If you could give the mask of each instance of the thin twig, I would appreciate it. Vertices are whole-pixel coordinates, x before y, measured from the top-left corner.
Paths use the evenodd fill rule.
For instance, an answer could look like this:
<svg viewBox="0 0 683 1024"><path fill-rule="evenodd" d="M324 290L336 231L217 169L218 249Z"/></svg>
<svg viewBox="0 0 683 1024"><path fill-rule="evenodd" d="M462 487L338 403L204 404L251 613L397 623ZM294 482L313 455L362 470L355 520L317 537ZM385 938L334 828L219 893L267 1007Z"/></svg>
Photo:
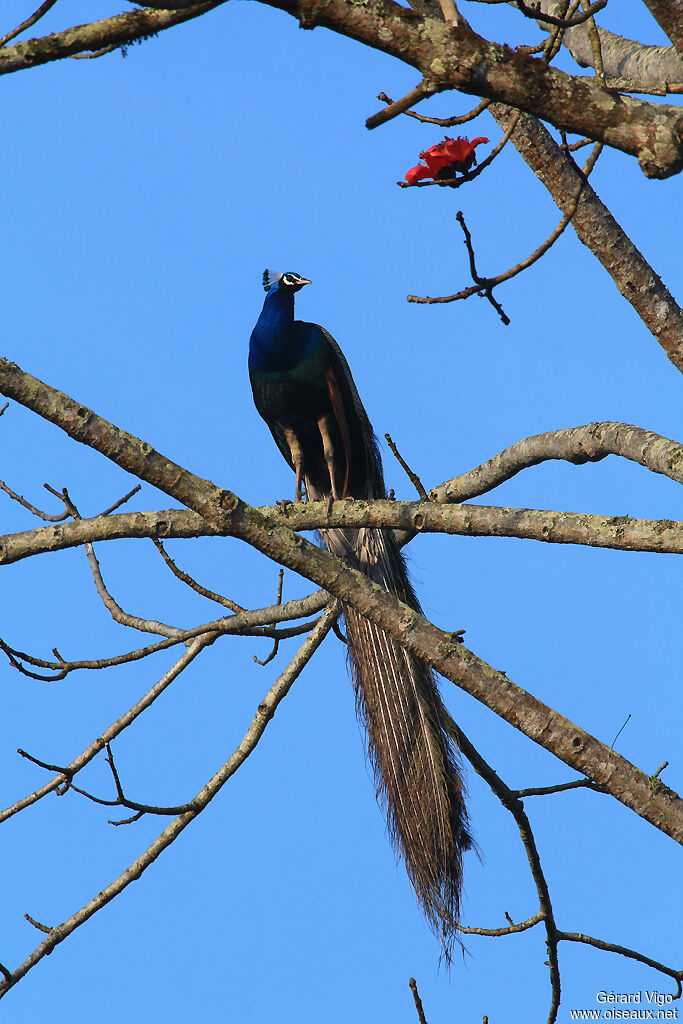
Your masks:
<svg viewBox="0 0 683 1024"><path fill-rule="evenodd" d="M429 97L439 91L438 86L423 80L419 85L401 99L397 101L390 101L388 106L374 114L366 120L366 128L371 130L385 123L406 111L420 101Z"/></svg>
<svg viewBox="0 0 683 1024"><path fill-rule="evenodd" d="M601 950L615 953L644 964L666 975L677 982L677 992L674 998L680 998L682 992L683 970L676 970L627 947L609 942L584 934L557 930L558 941L568 941L587 944Z"/></svg>
<svg viewBox="0 0 683 1024"><path fill-rule="evenodd" d="M190 576L179 568L171 557L167 553L162 543L158 539L153 537L152 540L171 572L184 583L200 595L225 607L236 613L240 613L246 610L243 607L230 599L210 590L197 582Z"/></svg>
<svg viewBox="0 0 683 1024"><path fill-rule="evenodd" d="M396 445L392 439L390 433L385 433L385 438L392 453L408 476L411 482L417 490L419 497L423 500L428 501L429 499L427 492L420 478L408 465L401 455Z"/></svg>
<svg viewBox="0 0 683 1024"><path fill-rule="evenodd" d="M626 726L631 718L631 714L630 712L622 725L618 731L611 744L610 745L613 750L617 740L619 736Z"/></svg>
<svg viewBox="0 0 683 1024"><path fill-rule="evenodd" d="M0 649L6 656L12 667L27 677L49 683L61 681L71 672L82 670L97 671L138 661L182 643L186 644L198 637L204 637L206 644L213 643L220 635L237 635L253 637L262 637L278 641L307 633L314 627L315 621L279 629L269 625L259 626L242 625L245 616L250 618L259 613L245 612L243 616L228 617L181 632L177 635L151 645L108 658L90 660L66 661L56 653L58 660L53 662L35 657L25 652L13 649L0 637ZM25 664L49 670L55 674L48 676L33 672ZM264 608L264 614L268 614L268 610Z"/></svg>
<svg viewBox="0 0 683 1024"><path fill-rule="evenodd" d="M491 929L476 927L459 926L459 931L463 933L488 937L501 937L519 933L527 930L544 920L544 914L541 909L534 916L525 921L518 924L511 923L506 927ZM509 921L509 915L506 915Z"/></svg>
<svg viewBox="0 0 683 1024"><path fill-rule="evenodd" d="M28 913L24 913L24 918L38 930L49 935L53 929L48 926L44 925L32 918Z"/></svg>
<svg viewBox="0 0 683 1024"><path fill-rule="evenodd" d="M588 145L593 144L594 140L587 138L582 139L574 143L570 144L566 142L566 136L562 132L563 144L559 146L560 151L565 152L574 152Z"/></svg>
<svg viewBox="0 0 683 1024"><path fill-rule="evenodd" d="M47 13L55 4L58 0L45 0L45 2L28 18L18 26L0 38L0 47L1 47L27 29L31 27Z"/></svg>
<svg viewBox="0 0 683 1024"><path fill-rule="evenodd" d="M582 171L584 176L572 204L548 238L528 257L505 272L494 277L480 277L476 271L475 256L470 234L461 211L456 216L463 230L469 257L471 275L476 283L450 296L434 297L423 297L408 295L406 301L425 304L447 303L479 294L487 298L499 314L504 324L508 325L510 321L492 294L492 290L500 284L513 278L537 262L559 238L575 214L582 196L588 174L591 172L602 150L602 143L596 143L591 154Z"/></svg>
<svg viewBox="0 0 683 1024"><path fill-rule="evenodd" d="M74 772L72 768L46 763L28 753L20 748L17 752L22 756L43 769L56 772L66 781L59 795L64 795L67 791L71 790L97 804L105 806L122 806L138 812L137 818L147 813L160 815L173 816L195 810L193 803L169 807L141 804L130 800L125 797L120 781L109 742L105 740L105 746L107 753L107 760L113 775L117 792L117 798L112 800L98 797L86 790L77 786L73 782Z"/></svg>
<svg viewBox="0 0 683 1024"><path fill-rule="evenodd" d="M71 59L96 59L101 57L118 49L121 49L125 57L126 47L120 44L111 44L100 49L94 52L86 52L69 55Z"/></svg>
<svg viewBox="0 0 683 1024"><path fill-rule="evenodd" d="M151 688L137 703L114 722L61 772L51 781L15 803L0 813L0 823L8 819L39 800L51 792L56 791L66 784L104 748L105 744L118 736L135 721L140 714L150 706L197 656L207 644L206 638L197 638L178 660ZM20 750L19 753L31 760L31 757Z"/></svg>
<svg viewBox="0 0 683 1024"><path fill-rule="evenodd" d="M254 662L262 666L266 665L276 657L279 647L279 638L276 637L273 643L273 646L269 655L264 660L260 660L255 654L253 657ZM284 569L280 568L279 572L277 593L276 606L280 606L282 604Z"/></svg>
<svg viewBox="0 0 683 1024"><path fill-rule="evenodd" d="M255 749L278 706L330 630L332 622L338 613L337 601L332 601L314 630L260 703L244 738L223 765L192 801L195 810L178 816L123 873L65 921L50 930L47 937L8 978L0 982L0 998L61 942L138 878L203 810Z"/></svg>
<svg viewBox="0 0 683 1024"><path fill-rule="evenodd" d="M554 26L548 36L544 50L543 61L548 64L553 60L561 48L565 30L565 26ZM561 17L563 21L571 20L578 10L580 4L580 0L572 0L571 4L568 0L563 0L561 8Z"/></svg>
<svg viewBox="0 0 683 1024"><path fill-rule="evenodd" d="M596 0L588 6L582 4L583 8L583 14L575 14L565 18L558 18L542 11L539 5L533 3L529 6L522 0L515 0L517 7L525 16L548 25L557 26L564 29L573 27L581 24L588 20L592 19L593 15L603 9L607 4L607 0ZM479 2L498 2L498 0L479 0Z"/></svg>
<svg viewBox="0 0 683 1024"><path fill-rule="evenodd" d="M126 503L140 490L142 485L139 483L135 486L121 498L99 514L103 516L107 516Z"/></svg>
<svg viewBox="0 0 683 1024"><path fill-rule="evenodd" d="M23 497L12 490L7 484L0 480L0 490L4 491L10 498L18 503L23 507L44 521L48 522L57 523L62 522L68 518L69 514L66 510L58 515L51 515L43 512L34 506Z"/></svg>
<svg viewBox="0 0 683 1024"><path fill-rule="evenodd" d="M88 542L84 546L97 591L103 603L115 621L130 628L144 632L157 634L169 638L178 638L183 631L179 628L156 620L144 619L124 611L109 592L103 580L99 561L94 551L92 544Z"/></svg>
<svg viewBox="0 0 683 1024"><path fill-rule="evenodd" d="M413 977L409 979L409 984L413 997L418 1017L419 1024L427 1024L426 1018L424 1012L422 1001L419 995L416 981Z"/></svg>
<svg viewBox="0 0 683 1024"><path fill-rule="evenodd" d="M601 786L589 779L579 779L571 782L543 787L531 787L514 791L515 795L520 799L533 796L542 795L550 795L575 789L584 788L601 793L606 792Z"/></svg>
<svg viewBox="0 0 683 1024"><path fill-rule="evenodd" d="M452 729L459 748L472 765L475 771L484 779L505 808L512 814L519 829L539 899L539 911L545 926L551 987L551 1003L547 1024L553 1024L556 1019L560 1000L560 977L557 950L557 929L549 890L531 826L521 801L483 758L458 726L453 723Z"/></svg>
<svg viewBox="0 0 683 1024"><path fill-rule="evenodd" d="M581 0L581 5L584 17L588 22L587 27L593 58L593 64L595 72L603 87L607 88L602 53L600 37L593 15L595 12L595 4L588 4L588 0Z"/></svg>
<svg viewBox="0 0 683 1024"><path fill-rule="evenodd" d="M571 15L563 18L546 13L541 9L540 4L534 2L527 4L522 0L514 0L515 5L525 17L547 25L567 29L582 24L591 19L593 15L606 7L608 0L596 0L588 5L582 0L583 13ZM507 0L477 0L477 2L490 5L497 5L510 2Z"/></svg>
<svg viewBox="0 0 683 1024"><path fill-rule="evenodd" d="M474 108L466 114L447 118L439 118L422 115L412 110L403 110L404 114L421 122L437 125L443 127L452 127L464 124L474 119L486 109L492 101L489 99L484 99ZM380 101L390 104L395 103L382 91L377 97Z"/></svg>

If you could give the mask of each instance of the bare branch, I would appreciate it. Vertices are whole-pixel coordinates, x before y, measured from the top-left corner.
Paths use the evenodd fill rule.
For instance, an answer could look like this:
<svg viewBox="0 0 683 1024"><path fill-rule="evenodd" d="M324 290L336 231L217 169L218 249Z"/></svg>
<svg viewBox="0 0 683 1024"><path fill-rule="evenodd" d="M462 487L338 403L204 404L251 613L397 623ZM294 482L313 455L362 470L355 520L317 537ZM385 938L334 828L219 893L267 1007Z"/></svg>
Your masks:
<svg viewBox="0 0 683 1024"><path fill-rule="evenodd" d="M41 923L37 921L27 913L23 914L25 919L38 930L44 933L49 934L52 932L52 928ZM0 993L2 990L0 987Z"/></svg>
<svg viewBox="0 0 683 1024"><path fill-rule="evenodd" d="M197 656L206 645L205 638L197 638L174 664L135 705L113 723L73 761L65 769L65 774L60 774L53 780L27 796L21 799L0 813L0 824L39 800L51 792L58 790L67 783L101 751L107 743L124 731L137 717L153 703L156 699Z"/></svg>
<svg viewBox="0 0 683 1024"><path fill-rule="evenodd" d="M184 583L200 595L223 606L228 608L236 613L244 611L244 608L228 598L218 594L204 587L187 574L178 568L175 562L168 554L162 544L156 536L152 536L153 542L160 553L171 572Z"/></svg>
<svg viewBox="0 0 683 1024"><path fill-rule="evenodd" d="M99 514L103 516L107 516L115 511L124 504L128 502L133 496L141 490L141 484L137 484L132 489L102 512Z"/></svg>
<svg viewBox="0 0 683 1024"><path fill-rule="evenodd" d="M258 659L254 654L254 662L263 667L271 662L277 655L279 648L279 639L277 636L274 641L270 654L263 660ZM278 574L278 584L276 602L276 606L281 606L282 602L284 571L281 567Z"/></svg>
<svg viewBox="0 0 683 1024"><path fill-rule="evenodd" d="M332 622L338 613L336 603L332 603L300 650L277 680L259 705L251 724L240 744L219 770L197 795L192 802L194 810L179 815L135 861L116 879L89 902L64 922L50 929L47 937L11 975L0 983L0 998L60 943L140 876L157 858L202 811L255 749L269 722L296 679L330 630Z"/></svg>
<svg viewBox="0 0 683 1024"><path fill-rule="evenodd" d="M511 537L548 543L575 544L629 551L641 551L662 554L679 554L683 552L683 523L669 520L646 520L625 516L608 516L560 511L456 504L451 497L441 498L442 487L432 492L432 502L399 502L388 499L359 503L353 501L317 502L295 508L288 513L286 523L292 530L303 531L325 528L354 528L365 527L390 528L401 532L399 540L404 543L417 533L435 533L470 536ZM93 533L98 541L128 537L127 516L121 516L114 532L105 531L97 519L64 526L56 543L50 526L31 532L30 536L20 535L1 537L2 553L0 564L7 564L36 554L77 546ZM206 631L232 631L234 621L229 617L186 630L178 629L164 642L141 650L153 653ZM277 506L251 510L275 528L283 525L282 514ZM148 513L149 535L153 535L155 514ZM239 627L241 635L256 635L250 629ZM173 515L172 510L163 514L166 520ZM99 662L91 667L106 667Z"/></svg>
<svg viewBox="0 0 683 1024"><path fill-rule="evenodd" d="M419 1024L428 1024L425 1016L422 1002L418 990L416 981L413 977L409 979L409 984L413 997L418 1017Z"/></svg>
<svg viewBox="0 0 683 1024"><path fill-rule="evenodd" d="M477 935L487 937L501 937L519 933L528 930L544 920L544 915L543 911L538 911L534 916L519 924L511 924L505 927L497 928L485 928L462 926L459 927L459 931L465 934Z"/></svg>
<svg viewBox="0 0 683 1024"><path fill-rule="evenodd" d="M447 118L437 118L419 114L412 110L404 110L403 113L407 116L411 117L423 123L434 124L443 127L452 127L461 125L475 119L489 106L491 101L487 99L482 101L468 113ZM381 101L390 105L395 102L388 97L383 91L377 98Z"/></svg>
<svg viewBox="0 0 683 1024"><path fill-rule="evenodd" d="M579 933L558 931L557 935L558 941L568 941L587 944L601 950L616 953L644 964L674 979L677 983L677 991L674 998L679 998L682 993L683 970L675 970L629 948Z"/></svg>
<svg viewBox="0 0 683 1024"><path fill-rule="evenodd" d="M549 891L532 829L521 800L514 794L476 749L458 726L453 723L453 729L459 748L475 770L486 782L505 808L513 817L518 827L528 860L531 873L539 897L539 913L545 926L551 985L551 1005L548 1018L548 1024L552 1024L556 1020L560 999L560 979L557 949L557 930ZM533 925L526 922L528 928Z"/></svg>
<svg viewBox="0 0 683 1024"><path fill-rule="evenodd" d="M439 502L461 502L484 494L515 476L518 472L549 460L563 460L577 465L600 461L610 455L617 455L639 464L653 472L665 475L683 485L683 445L657 434L629 424L611 422L597 422L565 430L547 432L527 438L513 445L483 464L434 488L430 493L431 500Z"/></svg>
<svg viewBox="0 0 683 1024"><path fill-rule="evenodd" d="M84 546L98 594L114 620L118 623L143 632L154 633L170 638L178 638L183 631L179 628L153 620L140 618L124 611L108 591L102 577L100 566L91 543L87 542Z"/></svg>
<svg viewBox="0 0 683 1024"><path fill-rule="evenodd" d="M27 29L31 27L47 13L55 4L58 0L45 0L35 12L19 25L1 37L0 38L0 47L5 46L9 41L17 36Z"/></svg>
<svg viewBox="0 0 683 1024"><path fill-rule="evenodd" d="M385 432L385 438L392 453L399 463L415 488L421 500L428 500L428 496L420 477L412 471L401 455L390 434Z"/></svg>
<svg viewBox="0 0 683 1024"><path fill-rule="evenodd" d="M683 0L643 0L649 11L674 45L680 59L683 60Z"/></svg>
<svg viewBox="0 0 683 1024"><path fill-rule="evenodd" d="M426 304L445 303L467 298L474 294L484 295L497 311L505 325L511 323L492 293L492 289L498 285L513 278L539 260L559 238L576 213L587 177L591 172L602 150L602 144L598 143L594 147L592 153L581 172L585 177L578 190L572 204L548 238L529 256L508 270L494 277L481 277L476 271L475 256L470 233L461 210L457 213L457 219L463 230L470 263L470 271L475 284L452 295L441 297L420 297L413 295L407 295L407 301ZM517 122L512 122L509 130L510 134Z"/></svg>
<svg viewBox="0 0 683 1024"><path fill-rule="evenodd" d="M39 38L6 46L0 52L0 75L14 72L89 51L96 52L108 47L114 48L154 35L163 30L207 13L225 0L211 0L211 2L196 4L177 10L137 10L84 25L77 26Z"/></svg>
<svg viewBox="0 0 683 1024"><path fill-rule="evenodd" d="M330 0L322 8L317 0L267 0L268 4L293 14L307 29L319 24L387 53L418 69L437 89L456 89L539 115L565 131L587 136L638 157L641 168L648 177L665 177L679 172L683 166L683 140L680 134L680 109L622 96L606 96L601 86L590 79L568 75L532 58L487 41L460 24L445 24L430 18L420 19L414 12L388 0L349 5L343 0ZM0 75L80 53L128 43L209 11L217 2L170 11L136 11L23 43L17 43L0 50Z"/></svg>
<svg viewBox="0 0 683 1024"><path fill-rule="evenodd" d="M283 514L270 521L229 491L221 489L186 470L66 396L20 370L16 365L0 359L0 390L104 455L127 471L162 490L206 519L218 533L235 536L280 564L317 583L383 629L399 643L578 772L603 786L618 800L679 842L683 842L683 801L671 790L649 777L613 751L538 700L453 640L453 634L439 629L334 556L293 533L285 524ZM425 506L425 515L437 506L430 502Z"/></svg>
<svg viewBox="0 0 683 1024"><path fill-rule="evenodd" d="M580 779L567 783L547 786L545 787L531 787L514 791L515 795L520 798L524 798L539 795L550 795L575 789L586 788L596 792L602 793L606 791L600 786L588 779Z"/></svg>
<svg viewBox="0 0 683 1024"><path fill-rule="evenodd" d="M125 46L121 46L120 44L111 44L100 49L94 52L71 54L69 59L81 60L86 59L90 60L99 58L117 50L117 49L121 49L125 56Z"/></svg>
<svg viewBox="0 0 683 1024"><path fill-rule="evenodd" d="M366 128L373 129L385 123L408 110L418 102L433 95L439 90L424 80L409 93L398 101L389 101L389 105L366 120Z"/></svg>
<svg viewBox="0 0 683 1024"><path fill-rule="evenodd" d="M46 522L62 522L70 516L67 510L59 514L51 515L43 512L29 502L22 496L13 491L6 483L0 480L0 489L5 492L8 496L30 512Z"/></svg>
<svg viewBox="0 0 683 1024"><path fill-rule="evenodd" d="M27 677L51 683L59 681L72 672L80 670L100 670L138 661L182 643L187 644L197 638L203 638L207 647L222 635L233 635L270 638L276 642L308 632L314 627L315 622L308 622L278 630L271 624L275 621L305 617L323 608L328 598L319 592L283 605L272 605L262 609L247 611L225 618L218 619L187 630L181 630L175 635L157 643L108 658L67 661L53 648L57 661L45 660L15 649L0 638L0 648L7 657L12 667ZM32 672L23 663L51 671L53 675L47 676Z"/></svg>
<svg viewBox="0 0 683 1024"><path fill-rule="evenodd" d="M528 5L522 0L477 0L477 2L493 5L497 5L511 2L521 13L543 25L556 26L564 29L583 24L607 5L607 0L596 0L585 8L582 14L573 14L565 18L559 17L545 12L541 4L535 1Z"/></svg>
<svg viewBox="0 0 683 1024"><path fill-rule="evenodd" d="M581 242L586 245L611 276L623 297L628 301L663 348L668 358L683 372L683 312L659 277L634 245L589 184L584 189L578 206L572 218L572 225ZM581 172L568 155L563 157L557 144L539 121L522 114L510 139L520 154L551 194L560 209L567 213L581 181ZM517 112L498 104L492 104L489 110L501 127L506 128Z"/></svg>

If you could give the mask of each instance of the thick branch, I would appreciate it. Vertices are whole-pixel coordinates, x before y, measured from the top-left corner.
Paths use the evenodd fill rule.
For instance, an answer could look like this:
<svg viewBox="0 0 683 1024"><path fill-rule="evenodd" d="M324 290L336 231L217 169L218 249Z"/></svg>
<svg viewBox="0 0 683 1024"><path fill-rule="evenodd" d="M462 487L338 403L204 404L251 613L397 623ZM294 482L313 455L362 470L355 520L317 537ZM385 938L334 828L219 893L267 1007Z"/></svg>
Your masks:
<svg viewBox="0 0 683 1024"><path fill-rule="evenodd" d="M427 18L419 21L414 13L388 0L375 0L362 4L350 4L343 0L329 0L322 6L318 0L263 0L297 17L304 28L323 26L385 52L419 69L425 80L442 89L452 89L497 100L537 116L566 131L587 136L638 157L641 168L648 177L666 177L683 169L683 112L678 107L650 103L606 92L595 79L567 75L543 62L485 40L467 28Z"/></svg>
<svg viewBox="0 0 683 1024"><path fill-rule="evenodd" d="M586 184L571 223L578 237L601 263L610 275L621 294L630 303L664 350L669 359L683 372L683 312L662 281L632 242L590 185ZM566 213L570 208L577 189L583 179L579 169L569 157L563 153L542 124L535 118L522 114L511 137L511 142L551 194L559 209ZM489 111L505 131L517 112L500 104L490 104Z"/></svg>
<svg viewBox="0 0 683 1024"><path fill-rule="evenodd" d="M641 465L653 472L665 475L683 485L683 445L654 433L630 424L611 422L597 422L578 427L544 433L527 438L513 445L480 466L433 489L430 493L431 500L442 502L461 502L486 493L523 470L549 460L564 460L577 465L599 461L612 454L624 457Z"/></svg>
<svg viewBox="0 0 683 1024"><path fill-rule="evenodd" d="M326 503L288 508L286 523L293 529L317 529L323 526L349 526L380 525L409 531L438 532L472 535L520 537L560 543L578 543L629 550L680 552L680 527L669 521L647 521L621 517L613 517L467 506L447 514L419 503L347 503L335 503L330 511ZM683 446L660 435L629 424L604 422L536 435L518 442L481 465L436 487L429 494L434 503L460 503L488 492L523 470L549 460L565 460L577 465L601 460L611 454L623 457L683 484ZM184 509L102 516L0 537L0 564L8 564L30 556L103 540L167 537L188 538L218 534L202 517ZM279 519L275 508L269 507L260 510L266 517Z"/></svg>
<svg viewBox="0 0 683 1024"><path fill-rule="evenodd" d="M599 26L598 30L604 71L608 78L627 80L636 88L639 84L645 92L653 89L665 93L668 86L681 87L683 83L683 62L673 47L651 46L626 38ZM564 31L562 41L577 63L585 67L594 65L589 32L586 26L582 25ZM546 13L557 13L562 5L556 0L541 0L540 9ZM680 12L679 17L683 22L683 5L679 4Z"/></svg>
<svg viewBox="0 0 683 1024"><path fill-rule="evenodd" d="M682 61L683 59L683 0L643 0L650 12L674 45Z"/></svg>
<svg viewBox="0 0 683 1024"><path fill-rule="evenodd" d="M277 525L243 503L237 496L194 475L59 392L24 373L16 365L0 359L0 389L138 477L153 484L199 513L219 532L235 536L278 563L317 583L384 629L403 646L582 775L603 786L613 796L674 839L683 843L683 800L658 780L653 780L609 748L548 707L454 641L453 634L439 629L359 572L282 525Z"/></svg>
<svg viewBox="0 0 683 1024"><path fill-rule="evenodd" d="M290 509L285 518L277 505L251 510L276 528L283 524L295 531L318 530L324 528L356 528L364 526L391 528L412 535L419 532L467 536L507 537L551 543L584 545L619 550L674 554L683 554L683 523L669 520L645 520L624 516L607 516L559 511L454 504L449 497L447 505L434 502L357 501L317 502ZM91 541L155 537L159 521L163 521L167 537L196 537L216 534L200 518L178 510L167 510L159 513L151 512L127 514L70 523L59 529L44 527L23 533L0 537L0 564L7 564L38 554L70 548ZM173 632L173 643L187 640L188 632L178 630ZM134 620L147 631L161 632L143 620ZM192 524L191 531L186 528L189 519ZM135 624L131 618L126 624Z"/></svg>
<svg viewBox="0 0 683 1024"><path fill-rule="evenodd" d="M648 177L667 177L683 168L683 114L675 106L657 105L606 91L594 79L568 75L536 59L484 39L462 26L444 23L432 18L419 19L414 12L388 0L370 0L362 4L350 4L343 0L329 0L322 6L319 0L266 0L269 4L296 16L304 28L324 26L389 54L417 68L435 89L452 89L497 100L536 115L569 132L587 136L635 156ZM0 53L0 75L87 51L97 51L107 46L120 45L149 35L210 10L216 2L174 11L136 11L4 48Z"/></svg>
<svg viewBox="0 0 683 1024"><path fill-rule="evenodd" d="M0 51L0 75L10 73L65 58L86 51L97 51L109 46L119 46L154 35L163 30L206 13L225 0L212 0L212 2L197 4L178 11L162 10L138 10L83 25L75 26L57 33L4 47Z"/></svg>

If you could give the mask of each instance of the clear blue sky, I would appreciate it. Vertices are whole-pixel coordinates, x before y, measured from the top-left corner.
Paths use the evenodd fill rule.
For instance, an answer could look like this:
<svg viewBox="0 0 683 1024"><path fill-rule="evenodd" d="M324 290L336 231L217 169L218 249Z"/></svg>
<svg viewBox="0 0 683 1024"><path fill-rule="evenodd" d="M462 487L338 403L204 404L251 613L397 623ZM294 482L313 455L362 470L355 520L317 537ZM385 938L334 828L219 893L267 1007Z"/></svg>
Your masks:
<svg viewBox="0 0 683 1024"><path fill-rule="evenodd" d="M560 218L551 200L511 147L475 183L462 189L399 190L394 183L443 132L403 117L369 134L363 125L382 89L396 98L417 84L413 70L323 30L303 33L291 18L258 4L231 4L121 54L35 69L3 78L3 354L198 473L261 505L293 493L293 478L253 407L246 370L247 339L262 304L262 268L295 269L315 282L298 297L299 316L324 324L341 343L379 437L388 430L429 487L465 470L526 435L598 420L622 420L681 440L681 376L570 229L541 263L498 293L513 323L506 328L482 300L428 308L406 304L405 294L448 294L470 283L456 212L464 209L483 273L498 273L533 251ZM341 645L330 637L282 706L258 750L204 814L143 877L45 959L1 1004L11 1024L50 1020L285 1022L416 1021L407 979L417 977L429 1023L545 1021L549 997L542 932L496 940L471 938L448 974L389 844L374 796ZM465 628L468 647L608 744L630 713L617 750L647 772L670 760L663 780L680 792L680 568L674 557L504 541L422 537L411 548L411 568L427 614L445 628ZM571 793L527 801L561 928L594 934L680 966L680 867L675 844L608 797ZM207 652L115 746L119 771L134 800L171 804L191 798L232 751L294 642L266 669L253 664L270 649L265 641L227 639ZM46 800L3 826L0 962L15 967L40 939L23 914L51 924L62 921L120 873L164 825L153 819L113 830L104 811L71 795ZM48 762L68 762L173 663L167 652L156 660L50 685L29 681L1 664L0 787L4 806L45 781L43 773L16 756L18 745ZM140 645L98 602L82 551L72 551L5 568L0 577L3 638L39 656L103 657ZM95 513L133 486L116 468L13 403L0 422L2 480L37 503L50 504L40 485L68 486L85 514ZM677 485L611 458L596 466L549 465L530 470L488 498L494 504L681 519ZM471 817L483 859L467 858L464 922L492 927L531 916L538 907L514 824L478 779L470 777ZM595 171L595 187L674 293L682 296L680 178L648 183L633 159L607 152ZM171 579L150 542L100 546L103 574L121 605L135 613L189 627L219 613ZM572 779L569 770L444 681L446 702L462 728L512 787ZM169 544L180 565L247 607L270 603L278 583L275 567L234 541ZM609 954L562 945L563 1010L594 1006L597 991L673 990L658 974ZM642 5L630 2L604 23L661 42ZM114 11L75 1L50 13L44 32ZM477 25L502 42L512 12L476 8ZM2 499L0 532L32 528L29 513ZM465 112L469 99L435 98L424 112ZM108 793L110 783L101 761L84 773L89 787ZM408 498L411 487L387 453L388 484ZM130 508L166 507L167 498L145 487ZM468 132L498 141L501 131L486 115ZM287 573L285 598L311 589ZM2 31L25 14L14 4Z"/></svg>

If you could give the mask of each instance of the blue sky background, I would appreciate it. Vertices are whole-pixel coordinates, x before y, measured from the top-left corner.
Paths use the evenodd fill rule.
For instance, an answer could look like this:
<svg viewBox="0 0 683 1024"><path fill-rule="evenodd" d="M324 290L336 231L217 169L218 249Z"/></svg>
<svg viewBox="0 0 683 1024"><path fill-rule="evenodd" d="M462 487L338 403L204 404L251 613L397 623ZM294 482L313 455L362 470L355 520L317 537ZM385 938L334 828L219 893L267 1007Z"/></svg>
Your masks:
<svg viewBox="0 0 683 1024"><path fill-rule="evenodd" d="M389 431L428 487L468 469L524 436L598 420L621 420L681 439L680 375L571 229L537 266L497 292L513 323L507 328L481 300L431 307L408 305L405 294L448 294L470 283L456 211L463 208L475 241L480 273L498 273L526 256L550 233L561 214L511 146L476 182L462 189L399 190L394 183L443 132L402 117L369 134L363 125L382 89L397 98L417 83L412 69L323 30L303 33L290 17L258 4L234 3L120 54L93 61L70 61L4 77L2 185L4 233L2 288L3 354L194 471L261 505L293 493L293 478L253 407L246 370L248 336L262 304L262 268L297 269L315 282L297 298L298 315L324 324L343 346L378 436ZM448 973L390 847L375 800L340 643L331 636L282 705L256 753L201 816L140 880L38 965L2 1002L8 1021L111 1020L265 1022L415 1021L408 977L417 977L429 1021L545 1021L550 992L541 930L498 941L473 937ZM680 569L673 556L621 553L509 540L420 537L410 548L413 574L427 614L443 628L465 628L470 649L608 744L630 713L616 749L647 772L670 760L663 780L680 792ZM675 844L611 799L577 792L527 801L561 928L593 934L680 966L680 865ZM296 649L292 640L266 669L253 663L270 649L266 641L227 638L206 652L113 747L125 788L140 802L174 804L191 798L237 745L265 691ZM107 812L73 795L45 800L3 825L0 962L17 966L40 940L23 913L49 924L61 922L120 873L166 824L152 819L113 830ZM168 651L155 660L42 685L1 666L0 787L4 806L46 781L45 774L16 755L18 745L48 762L67 763L151 686L175 659ZM113 623L96 596L83 552L70 551L7 567L0 578L3 638L39 656L102 657L141 645L141 637ZM41 483L68 487L84 514L96 514L133 485L121 471L13 403L0 422L0 476L15 490L55 510ZM485 499L494 504L681 519L676 484L613 457L595 466L546 465L528 471ZM467 858L464 922L491 928L534 915L538 905L514 822L470 772L471 817L483 859ZM606 152L593 175L596 189L675 294L682 295L680 178L647 182L633 159ZM100 545L103 576L125 610L185 627L213 618L219 611L171 578L150 542ZM445 681L444 695L457 722L512 787L572 779L570 771ZM169 543L181 567L249 608L272 601L278 581L276 567L235 541ZM660 975L610 954L562 944L563 1008L594 1008L597 991L673 990ZM491 39L536 42L536 29L507 10L468 4L467 16ZM648 42L665 41L641 4L611 6L602 23ZM66 1L38 26L43 33L116 10ZM2 499L0 532L32 528L30 514ZM424 105L424 113L464 112L476 101L443 95ZM101 759L83 773L83 784L108 795L111 782ZM146 486L129 508L165 508L169 500ZM388 484L409 498L410 486L387 453ZM486 114L468 130L497 142L501 132ZM285 599L311 589L288 572ZM3 31L29 11L12 3Z"/></svg>

